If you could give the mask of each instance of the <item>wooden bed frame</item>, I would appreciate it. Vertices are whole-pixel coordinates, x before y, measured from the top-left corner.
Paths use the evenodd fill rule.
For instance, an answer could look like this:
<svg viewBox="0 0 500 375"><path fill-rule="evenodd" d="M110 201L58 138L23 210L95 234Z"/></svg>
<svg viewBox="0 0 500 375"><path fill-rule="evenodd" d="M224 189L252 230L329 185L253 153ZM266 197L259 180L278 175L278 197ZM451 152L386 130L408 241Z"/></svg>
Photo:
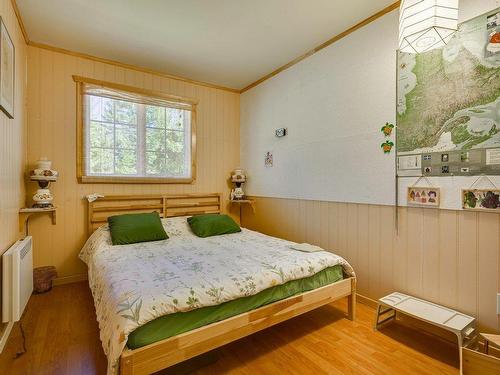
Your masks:
<svg viewBox="0 0 500 375"><path fill-rule="evenodd" d="M134 350L124 349L120 361L120 374L125 375L149 374L169 367L294 317L330 303L343 297L348 297L348 318L354 321L356 312L356 277L349 277L335 283L272 303L239 315L168 338ZM124 213L133 213L158 211L161 217L170 217L222 212L222 198L219 193L212 194L162 195L142 195L106 196L88 204L88 231L89 235L99 226L106 222L109 216Z"/></svg>

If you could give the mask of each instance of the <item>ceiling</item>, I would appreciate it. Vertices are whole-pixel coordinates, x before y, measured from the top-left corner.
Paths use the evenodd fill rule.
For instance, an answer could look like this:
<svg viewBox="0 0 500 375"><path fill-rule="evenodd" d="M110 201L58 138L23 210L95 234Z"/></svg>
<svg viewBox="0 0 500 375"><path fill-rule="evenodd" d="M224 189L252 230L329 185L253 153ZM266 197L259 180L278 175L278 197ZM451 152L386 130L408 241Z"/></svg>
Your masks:
<svg viewBox="0 0 500 375"><path fill-rule="evenodd" d="M17 0L17 4L30 41L117 61L209 83L240 89L255 81L364 19L392 4L395 0L141 0Z"/></svg>

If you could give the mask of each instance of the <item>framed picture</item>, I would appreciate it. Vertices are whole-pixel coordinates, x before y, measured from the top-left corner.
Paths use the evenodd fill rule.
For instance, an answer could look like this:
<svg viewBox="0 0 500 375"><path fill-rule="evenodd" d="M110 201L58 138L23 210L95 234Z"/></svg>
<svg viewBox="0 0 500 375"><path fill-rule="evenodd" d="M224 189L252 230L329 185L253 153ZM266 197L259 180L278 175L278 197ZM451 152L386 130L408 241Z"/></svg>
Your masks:
<svg viewBox="0 0 500 375"><path fill-rule="evenodd" d="M14 98L15 66L15 47L2 19L0 16L0 109L10 118L14 118Z"/></svg>
<svg viewBox="0 0 500 375"><path fill-rule="evenodd" d="M462 189L462 208L465 210L485 211L496 212L500 212L500 189Z"/></svg>
<svg viewBox="0 0 500 375"><path fill-rule="evenodd" d="M273 165L273 155L272 151L267 151L265 155L265 167L272 167Z"/></svg>
<svg viewBox="0 0 500 375"><path fill-rule="evenodd" d="M407 202L408 206L424 207L435 208L439 208L440 202L440 189L436 187L408 187L407 196Z"/></svg>

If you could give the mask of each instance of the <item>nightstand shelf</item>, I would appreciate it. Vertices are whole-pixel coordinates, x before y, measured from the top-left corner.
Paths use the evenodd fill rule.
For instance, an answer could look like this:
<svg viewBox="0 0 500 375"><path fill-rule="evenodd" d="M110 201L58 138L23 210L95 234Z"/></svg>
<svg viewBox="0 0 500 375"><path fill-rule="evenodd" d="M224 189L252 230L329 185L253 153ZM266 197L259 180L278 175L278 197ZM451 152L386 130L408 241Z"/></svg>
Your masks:
<svg viewBox="0 0 500 375"><path fill-rule="evenodd" d="M52 219L52 224L55 225L57 216L56 218L57 207L51 207L49 208L21 208L19 211L19 230L20 232L26 229L26 235L27 233L27 223L31 215L49 213Z"/></svg>
<svg viewBox="0 0 500 375"><path fill-rule="evenodd" d="M230 203L233 204L249 204L251 207L253 212L255 213L255 205L256 201L255 200L247 199L242 199L238 200L230 200Z"/></svg>
<svg viewBox="0 0 500 375"><path fill-rule="evenodd" d="M236 200L238 199L229 200L229 202L232 204L237 204L239 207L239 222L241 226L242 218L241 213L242 209L241 208L242 204L249 204L252 209L252 211L255 215L255 205L256 201L252 199L242 199Z"/></svg>

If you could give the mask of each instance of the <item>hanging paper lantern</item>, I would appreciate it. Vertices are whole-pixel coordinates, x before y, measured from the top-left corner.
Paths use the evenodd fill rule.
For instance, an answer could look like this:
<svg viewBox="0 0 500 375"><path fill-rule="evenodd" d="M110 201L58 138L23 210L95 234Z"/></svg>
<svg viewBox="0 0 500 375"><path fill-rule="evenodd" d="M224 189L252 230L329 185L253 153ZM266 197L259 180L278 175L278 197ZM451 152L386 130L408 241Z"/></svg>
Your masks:
<svg viewBox="0 0 500 375"><path fill-rule="evenodd" d="M399 47L400 51L410 53L422 53L433 49L442 47L447 44L457 29L458 25L458 6L459 0L402 0L400 8L399 29Z"/></svg>

